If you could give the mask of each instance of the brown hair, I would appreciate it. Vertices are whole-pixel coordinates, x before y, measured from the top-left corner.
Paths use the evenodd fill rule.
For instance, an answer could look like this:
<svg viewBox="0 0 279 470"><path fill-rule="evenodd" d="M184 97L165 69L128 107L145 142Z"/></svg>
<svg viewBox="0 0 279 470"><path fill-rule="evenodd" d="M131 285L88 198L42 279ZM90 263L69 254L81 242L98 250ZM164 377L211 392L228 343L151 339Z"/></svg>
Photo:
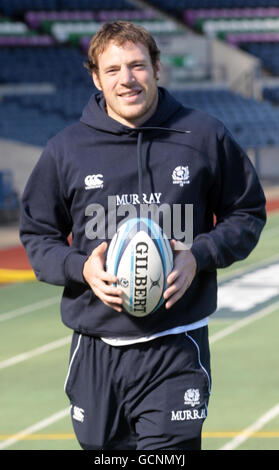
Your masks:
<svg viewBox="0 0 279 470"><path fill-rule="evenodd" d="M104 52L110 41L114 42L121 47L125 42L140 43L144 45L148 49L153 67L155 68L160 56L160 52L154 39L146 29L140 26L127 21L115 21L113 22L104 23L98 32L91 39L88 50L88 61L84 64L91 74L93 71L98 73L98 56Z"/></svg>

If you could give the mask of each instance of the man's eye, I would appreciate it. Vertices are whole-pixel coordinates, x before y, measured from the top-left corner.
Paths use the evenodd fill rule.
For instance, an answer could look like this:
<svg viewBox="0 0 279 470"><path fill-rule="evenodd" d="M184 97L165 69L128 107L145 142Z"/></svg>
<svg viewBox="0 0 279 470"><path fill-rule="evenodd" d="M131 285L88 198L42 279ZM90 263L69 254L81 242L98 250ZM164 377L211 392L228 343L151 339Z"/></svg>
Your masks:
<svg viewBox="0 0 279 470"><path fill-rule="evenodd" d="M117 71L117 69L109 69L109 71L108 69L106 73L111 74L118 72Z"/></svg>

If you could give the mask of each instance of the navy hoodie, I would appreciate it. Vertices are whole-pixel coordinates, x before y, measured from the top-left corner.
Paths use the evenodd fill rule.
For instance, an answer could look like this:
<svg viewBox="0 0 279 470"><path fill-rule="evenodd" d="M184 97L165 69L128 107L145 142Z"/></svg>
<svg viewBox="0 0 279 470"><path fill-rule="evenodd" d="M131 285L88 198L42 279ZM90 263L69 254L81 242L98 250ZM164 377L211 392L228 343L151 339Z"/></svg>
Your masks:
<svg viewBox="0 0 279 470"><path fill-rule="evenodd" d="M213 313L216 308L217 291L216 270L248 256L257 243L266 219L264 194L251 162L221 122L204 113L182 106L164 88L159 88L159 100L157 109L153 116L139 128L130 128L109 117L106 112L104 99L101 93L92 96L79 122L63 130L48 142L26 185L22 200L20 235L37 278L42 281L64 287L61 305L62 321L69 327L78 332L95 336L124 337L135 338L197 321ZM179 301L168 311L163 306L155 312L142 318L135 317L124 311L119 313L103 304L93 292L83 277L83 265L94 248L103 241L90 235L90 223L95 214L92 208L100 207L106 238L108 227L108 196L115 196L119 204L131 203L137 208L140 201L147 203L193 205L193 242L191 250L197 261L197 273L190 287ZM186 176L180 185L174 178L175 172L180 166L187 169ZM72 244L68 243L68 234L72 234Z"/></svg>

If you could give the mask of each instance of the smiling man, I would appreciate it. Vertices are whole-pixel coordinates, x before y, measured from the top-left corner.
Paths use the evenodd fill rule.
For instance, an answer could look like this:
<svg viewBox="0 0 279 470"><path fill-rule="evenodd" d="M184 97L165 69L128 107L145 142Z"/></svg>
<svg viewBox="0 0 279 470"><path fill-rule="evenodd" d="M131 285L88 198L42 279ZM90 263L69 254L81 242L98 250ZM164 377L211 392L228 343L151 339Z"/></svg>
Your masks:
<svg viewBox="0 0 279 470"><path fill-rule="evenodd" d="M74 331L65 390L71 403L72 423L82 449L95 450L118 449L157 450L162 449L201 450L202 425L207 416L211 386L208 318L216 310L217 294L216 270L246 257L256 245L265 222L265 197L254 169L247 156L221 122L206 114L183 106L165 89L157 86L160 70L159 51L153 37L141 27L128 22L119 21L104 24L90 42L87 67L99 92L93 95L83 111L80 121L62 131L50 140L29 179L22 198L21 237L38 280L64 286L61 309L63 323ZM131 204L136 211L144 200L184 208L186 204L193 204L193 242L191 248L179 250L176 239L171 240L174 256L174 267L167 280L168 286L164 294L165 302L158 310L142 318L131 315L122 308L122 291L116 284L117 278L105 271L105 257L109 241L85 236L90 206L101 207L105 226L109 224L109 198L113 196L116 201L124 201L132 194ZM185 213L182 209L182 225L188 224ZM72 244L68 245L68 236L72 232Z"/></svg>

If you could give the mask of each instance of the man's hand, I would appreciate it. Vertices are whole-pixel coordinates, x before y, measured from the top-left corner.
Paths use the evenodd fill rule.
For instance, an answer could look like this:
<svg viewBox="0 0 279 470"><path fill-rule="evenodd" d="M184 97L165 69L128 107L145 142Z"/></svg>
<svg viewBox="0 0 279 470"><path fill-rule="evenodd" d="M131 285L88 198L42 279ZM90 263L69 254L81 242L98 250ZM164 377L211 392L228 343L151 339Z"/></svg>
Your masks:
<svg viewBox="0 0 279 470"><path fill-rule="evenodd" d="M99 246L94 249L84 265L83 270L83 276L97 297L106 305L119 312L122 312L122 290L119 288L112 285L117 282L116 276L110 274L104 270L105 252L107 248L107 242L102 242Z"/></svg>
<svg viewBox="0 0 279 470"><path fill-rule="evenodd" d="M173 250L174 254L174 266L172 271L169 275L167 279L169 286L164 293L164 297L166 301L165 307L168 309L174 305L183 295L190 286L196 274L197 266L195 258L191 251L187 249L177 250L176 247L178 246L176 240L171 240L171 246Z"/></svg>

